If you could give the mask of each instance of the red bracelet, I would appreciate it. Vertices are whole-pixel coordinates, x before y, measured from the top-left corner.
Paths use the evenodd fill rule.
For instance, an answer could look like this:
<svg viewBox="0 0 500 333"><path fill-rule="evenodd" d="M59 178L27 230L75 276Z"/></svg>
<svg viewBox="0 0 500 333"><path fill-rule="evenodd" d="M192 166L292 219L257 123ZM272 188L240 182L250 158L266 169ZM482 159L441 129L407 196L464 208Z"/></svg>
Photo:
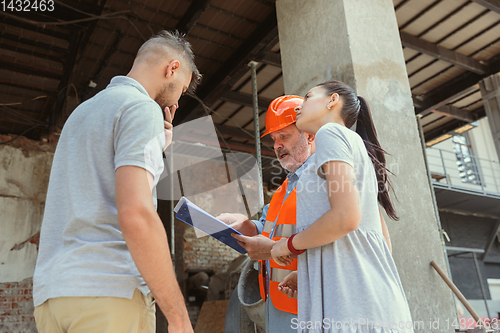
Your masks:
<svg viewBox="0 0 500 333"><path fill-rule="evenodd" d="M305 252L306 251L305 249L301 250L298 250L293 247L292 241L293 239L297 234L293 234L288 238L287 245L289 250L292 254L299 255Z"/></svg>

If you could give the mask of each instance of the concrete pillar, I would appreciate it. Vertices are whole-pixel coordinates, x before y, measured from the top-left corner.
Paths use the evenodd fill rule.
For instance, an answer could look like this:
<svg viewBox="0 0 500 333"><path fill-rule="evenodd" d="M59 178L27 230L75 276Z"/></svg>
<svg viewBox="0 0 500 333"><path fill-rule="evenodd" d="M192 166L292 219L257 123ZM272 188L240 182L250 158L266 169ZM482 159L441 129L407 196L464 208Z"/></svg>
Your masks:
<svg viewBox="0 0 500 333"><path fill-rule="evenodd" d="M447 272L439 224L434 211L430 185L428 181L418 131L393 4L392 0L277 0L277 14L285 93L303 95L316 84L332 79L344 81L353 87L359 95L365 97L369 103L382 147L392 155L388 157L388 166L396 175L392 180L398 199L395 203L397 212L401 219L398 223L386 218L393 243L393 253L408 300L414 321L423 321L429 332L429 319L441 321L439 332L454 332L453 327L447 326L445 320L449 319L450 323L457 318L456 305L451 292L429 264L434 260Z"/></svg>
<svg viewBox="0 0 500 333"><path fill-rule="evenodd" d="M480 82L480 89L486 114L491 130L497 154L498 158L500 158L500 75L496 74L486 78Z"/></svg>

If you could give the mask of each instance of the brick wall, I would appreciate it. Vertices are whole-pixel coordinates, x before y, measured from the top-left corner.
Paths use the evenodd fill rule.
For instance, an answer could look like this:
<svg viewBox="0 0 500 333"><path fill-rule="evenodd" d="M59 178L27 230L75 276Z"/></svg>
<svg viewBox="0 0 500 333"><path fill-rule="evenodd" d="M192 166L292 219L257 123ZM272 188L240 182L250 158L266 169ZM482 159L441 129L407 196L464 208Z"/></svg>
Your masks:
<svg viewBox="0 0 500 333"><path fill-rule="evenodd" d="M184 249L184 261L185 269L212 269L216 273L220 273L225 271L231 261L240 255L239 253L224 244L209 236L197 238L193 227L187 227L184 233L185 248Z"/></svg>
<svg viewBox="0 0 500 333"><path fill-rule="evenodd" d="M37 332L33 312L34 309L32 296L33 284L32 277L19 282L7 283L0 283L0 332L5 333L13 333L24 332L33 333Z"/></svg>

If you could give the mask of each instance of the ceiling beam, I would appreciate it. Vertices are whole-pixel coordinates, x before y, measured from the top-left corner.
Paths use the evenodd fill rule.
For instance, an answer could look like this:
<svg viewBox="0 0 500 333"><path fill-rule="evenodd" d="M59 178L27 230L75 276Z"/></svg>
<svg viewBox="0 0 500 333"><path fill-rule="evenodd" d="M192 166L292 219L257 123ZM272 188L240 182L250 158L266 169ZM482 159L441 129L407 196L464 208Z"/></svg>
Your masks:
<svg viewBox="0 0 500 333"><path fill-rule="evenodd" d="M255 153L255 145L253 144L239 142L231 141L226 140L226 143L219 139L219 145L221 149L228 149L242 151L251 153ZM182 141L197 143L204 143L210 146L214 146L212 140L205 141L206 137L204 138L198 135L190 135L185 137L182 137ZM261 146L261 151L262 155L266 155L267 156L276 158L274 150L270 148L265 146ZM216 125L218 129L221 127Z"/></svg>
<svg viewBox="0 0 500 333"><path fill-rule="evenodd" d="M97 82L101 73L105 68L109 67L109 60L112 55L117 51L118 45L122 39L123 35L122 31L118 31L115 39L109 48L107 52L100 62L99 60L99 66L95 73L91 76L90 80L84 82L94 81L92 82ZM86 100L91 96L91 90L94 90L94 94L97 93L94 88L91 88L89 84L86 84L81 93L82 102Z"/></svg>
<svg viewBox="0 0 500 333"><path fill-rule="evenodd" d="M484 261L490 251L498 236L498 234L500 226L500 219L496 221L492 229L484 250L484 255L483 253L482 260Z"/></svg>
<svg viewBox="0 0 500 333"><path fill-rule="evenodd" d="M436 128L424 133L425 142L428 142L447 133L451 131L467 124L467 122L461 121L463 120L454 119ZM424 126L424 130L425 132L425 128Z"/></svg>
<svg viewBox="0 0 500 333"><path fill-rule="evenodd" d="M230 90L224 92L220 98L225 101L228 102L245 106L249 107L253 107L253 99L252 95L237 92ZM264 98L259 97L258 101L258 105L259 109L263 110L267 110L272 100Z"/></svg>
<svg viewBox="0 0 500 333"><path fill-rule="evenodd" d="M56 126L58 122L63 123L67 119L59 119L60 114L61 115L66 98L67 94L67 90L76 60L80 44L81 44L83 36L83 31L74 31L71 35L69 42L69 54L63 66L63 75L59 83L58 88L58 93L53 114L49 117L51 117L51 125Z"/></svg>
<svg viewBox="0 0 500 333"><path fill-rule="evenodd" d="M472 1L490 10L499 14L500 14L500 0L474 0Z"/></svg>
<svg viewBox="0 0 500 333"><path fill-rule="evenodd" d="M94 31L96 30L99 20L95 20L89 22L87 29L82 29L83 37L78 49L77 54L76 60L74 65L79 65L81 61L85 59L84 55L88 45L97 45L99 44L91 43L90 39ZM107 0L99 0L97 6L94 6L93 14L99 17L103 13ZM78 89L80 96L84 97L87 91L90 82L86 78L86 80L82 82ZM99 29L106 29L101 24ZM111 30L113 33L115 31ZM135 56L135 52L133 55Z"/></svg>
<svg viewBox="0 0 500 333"><path fill-rule="evenodd" d="M264 55L264 56L259 59L255 59L259 62L261 62L265 64L281 68L281 55L278 53L273 52L269 52L265 54Z"/></svg>
<svg viewBox="0 0 500 333"><path fill-rule="evenodd" d="M478 119L476 114L472 113L471 111L467 111L448 105L444 105L437 108L438 109L431 111L434 113L441 114L441 115L450 117L470 123L475 121Z"/></svg>
<svg viewBox="0 0 500 333"><path fill-rule="evenodd" d="M33 91L46 94L48 95L55 96L57 93L57 91L47 89L46 87L38 86L26 86L25 84L21 84L14 82L10 81L6 81L3 79L1 79L0 84L0 86L14 87L15 88Z"/></svg>
<svg viewBox="0 0 500 333"><path fill-rule="evenodd" d="M31 46L37 47L45 51L49 50L67 55L67 50L63 48L52 45L47 44L42 42L36 41L7 33L2 33L0 36L2 38L4 38L12 41L17 42Z"/></svg>
<svg viewBox="0 0 500 333"><path fill-rule="evenodd" d="M187 34L196 23L208 6L212 0L192 0L190 5L186 11L184 15L176 25L175 29L183 33Z"/></svg>
<svg viewBox="0 0 500 333"><path fill-rule="evenodd" d="M415 109L415 113L425 116L434 110L465 94L478 89L475 85L484 78L490 75L500 72L500 54L488 62L489 67L489 71L482 75L469 72L464 73L450 80L422 98L418 98L419 102Z"/></svg>
<svg viewBox="0 0 500 333"><path fill-rule="evenodd" d="M54 30L53 30L52 26L37 26L30 24L24 23L10 18L6 16L2 16L1 20L6 24L14 27L42 34L47 36L54 37L64 40L68 40L66 39L69 38L69 34L67 34Z"/></svg>
<svg viewBox="0 0 500 333"><path fill-rule="evenodd" d="M224 143L221 143L221 147L222 149L226 148L230 148L232 150L241 151L251 153L255 153L255 147L256 146L247 144L232 141L227 143L227 147ZM263 156L273 157L271 158L276 158L274 151L263 148L261 149L261 153Z"/></svg>
<svg viewBox="0 0 500 333"><path fill-rule="evenodd" d="M483 62L448 49L402 31L401 30L400 35L403 46L410 48L419 52L447 62L478 74L484 74L488 72L488 66Z"/></svg>
<svg viewBox="0 0 500 333"><path fill-rule="evenodd" d="M3 43L0 40L0 48L14 52L30 55L34 57L50 60L56 62L61 63L65 60L64 59L63 57L56 57L51 55L38 52L31 50L26 49L13 46Z"/></svg>
<svg viewBox="0 0 500 333"><path fill-rule="evenodd" d="M249 140L255 140L255 136L253 134L251 135L243 131L239 128L231 126L215 125L215 126L220 134L232 137L234 137ZM266 144L273 145L273 141L267 136L262 138L261 137L261 142Z"/></svg>
<svg viewBox="0 0 500 333"><path fill-rule="evenodd" d="M436 128L429 131L425 132L425 125L424 128L424 137L426 142L430 141L440 136L456 129L470 123L470 121L466 121L456 118ZM484 106L469 112L477 119L484 117Z"/></svg>
<svg viewBox="0 0 500 333"><path fill-rule="evenodd" d="M252 60L258 57L262 52L266 50L270 43L277 41L278 32L277 25L276 11L274 8L269 15L263 20L251 34L231 56L220 66L218 71L207 81L202 83L197 92L197 96L210 108L220 97L226 90L230 89L241 76L249 70L247 64ZM183 108L189 111L178 115L175 119L176 124L185 121L192 120L202 113L203 109L197 100L191 98Z"/></svg>
<svg viewBox="0 0 500 333"><path fill-rule="evenodd" d="M28 64L14 63L4 58L0 58L0 69L4 69L6 70L24 74L37 76L51 79L60 80L64 73L61 72L33 65L34 64Z"/></svg>

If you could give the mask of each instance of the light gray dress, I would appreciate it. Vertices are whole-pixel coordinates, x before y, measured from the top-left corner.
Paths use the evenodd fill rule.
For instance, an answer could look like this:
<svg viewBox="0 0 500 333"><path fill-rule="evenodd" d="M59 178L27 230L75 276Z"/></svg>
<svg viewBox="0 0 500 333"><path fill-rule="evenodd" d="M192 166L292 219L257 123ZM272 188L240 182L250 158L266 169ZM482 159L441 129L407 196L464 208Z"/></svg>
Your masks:
<svg viewBox="0 0 500 333"><path fill-rule="evenodd" d="M298 321L295 326L299 332L333 332L338 333L371 332L413 332L411 315L397 269L382 232L377 196L377 182L374 168L361 138L357 133L339 124L327 123L316 133L316 153L300 178L297 187L297 232L304 230L330 209L324 176L320 177L320 166L329 161L343 161L353 166L356 176L362 210L362 219L358 229L334 242L318 248L309 249L298 258Z"/></svg>

